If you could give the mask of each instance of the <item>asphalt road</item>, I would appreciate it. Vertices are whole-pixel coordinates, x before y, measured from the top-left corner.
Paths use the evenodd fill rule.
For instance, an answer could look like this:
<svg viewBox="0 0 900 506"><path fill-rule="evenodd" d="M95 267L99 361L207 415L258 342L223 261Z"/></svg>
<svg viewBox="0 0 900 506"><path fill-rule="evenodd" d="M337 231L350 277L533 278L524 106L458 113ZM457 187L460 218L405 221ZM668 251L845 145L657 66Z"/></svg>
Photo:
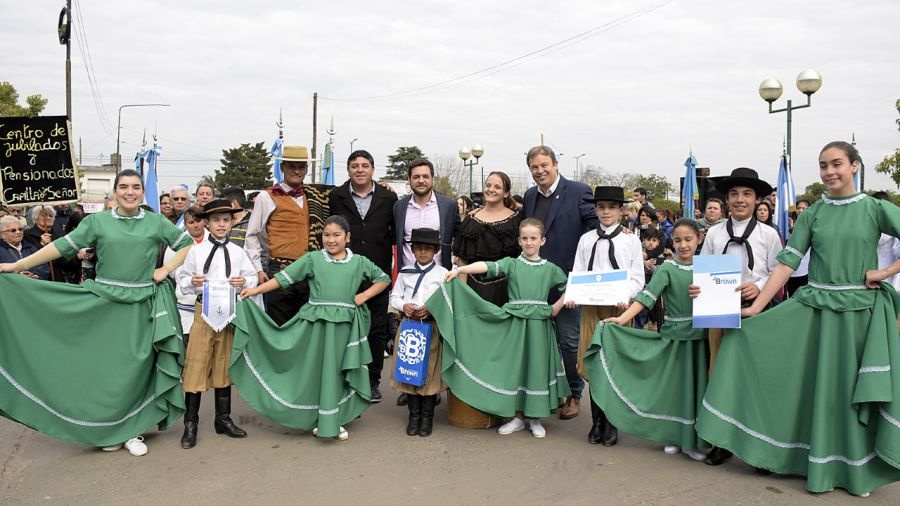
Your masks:
<svg viewBox="0 0 900 506"><path fill-rule="evenodd" d="M180 449L181 424L163 432L153 431L144 436L150 450L146 457L132 457L124 450L110 453L53 439L0 417L0 505L36 504L333 504L355 502L398 505L425 504L762 504L768 505L837 504L897 505L900 501L900 483L880 488L863 500L841 490L813 495L805 491L802 477L763 477L735 458L716 469L682 455L664 455L661 446L621 434L619 445L607 448L585 442L590 423L588 405L575 420L545 419L548 437L538 441L526 431L500 437L495 430L463 430L450 426L446 420L446 400L437 408L435 433L429 438L405 436L406 408L394 405L396 394L386 388L384 402L369 409L362 418L349 425L349 441L320 440L303 431L287 429L253 412L241 399L234 400L234 420L251 434L247 439L232 439L214 434L212 426L212 395L204 395L197 448L187 450Z"/></svg>

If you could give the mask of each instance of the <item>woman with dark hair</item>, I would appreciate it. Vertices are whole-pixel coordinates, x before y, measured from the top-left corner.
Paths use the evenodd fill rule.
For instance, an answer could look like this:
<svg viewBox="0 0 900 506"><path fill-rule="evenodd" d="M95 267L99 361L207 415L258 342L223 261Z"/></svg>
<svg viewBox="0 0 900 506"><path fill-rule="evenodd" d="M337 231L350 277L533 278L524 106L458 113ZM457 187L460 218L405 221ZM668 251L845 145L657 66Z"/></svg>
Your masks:
<svg viewBox="0 0 900 506"><path fill-rule="evenodd" d="M639 232L642 242L645 234L642 232L650 228L659 230L659 221L654 209L645 203L637 213L637 222L635 230Z"/></svg>
<svg viewBox="0 0 900 506"><path fill-rule="evenodd" d="M0 264L0 272L19 272L61 257L70 259L84 248L96 248L99 259L95 279L78 286L34 282L22 276L0 276L0 293L22 293L28 297L0 297L0 367L5 372L0 382L0 414L54 437L113 451L125 445L134 456L146 454L147 449L139 435L156 423L163 429L173 424L185 410L180 384L182 344L179 339L181 331L171 286L163 282L169 273L182 264L191 243L190 238L161 215L140 209L145 190L139 173L129 169L118 173L113 186L118 207L86 217L74 231L48 244L34 254L13 263ZM171 262L155 270L157 245L163 241L179 251ZM21 318L37 313L32 301L41 301L39 317Z"/></svg>
<svg viewBox="0 0 900 506"><path fill-rule="evenodd" d="M704 440L733 452L750 465L786 475L805 475L807 489L817 493L842 487L852 494L865 496L878 487L900 479L900 352L896 320L900 297L883 281L900 271L900 260L881 270L877 265L876 247L881 233L900 237L900 208L855 191L853 180L861 165L857 150L847 142L831 142L819 154L819 175L829 193L799 216L790 239L777 258L779 262L753 304L741 312L747 318L761 312L797 268L806 251L810 251L809 284L800 288L790 299L759 316L743 320L740 329L728 331L722 341L698 419L697 431Z"/></svg>
<svg viewBox="0 0 900 506"><path fill-rule="evenodd" d="M756 206L755 217L759 223L763 223L777 229L773 219L774 211L773 207L767 200L763 200Z"/></svg>
<svg viewBox="0 0 900 506"><path fill-rule="evenodd" d="M467 215L476 207L472 199L465 195L460 195L457 199L458 212L460 220L464 220Z"/></svg>

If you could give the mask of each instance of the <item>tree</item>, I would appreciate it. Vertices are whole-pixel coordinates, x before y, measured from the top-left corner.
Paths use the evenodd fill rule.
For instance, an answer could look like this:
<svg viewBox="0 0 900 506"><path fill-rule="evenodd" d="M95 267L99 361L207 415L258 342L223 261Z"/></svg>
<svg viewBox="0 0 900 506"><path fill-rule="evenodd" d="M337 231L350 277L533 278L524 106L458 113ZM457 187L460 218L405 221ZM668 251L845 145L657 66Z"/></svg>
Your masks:
<svg viewBox="0 0 900 506"><path fill-rule="evenodd" d="M436 154L428 157L434 166L435 170L435 191L442 194L453 197L468 192L468 184L467 172L463 171L462 160L457 156L449 154ZM406 175L404 171L404 179Z"/></svg>
<svg viewBox="0 0 900 506"><path fill-rule="evenodd" d="M270 156L263 146L263 141L253 144L245 143L236 148L222 150L224 158L220 159L222 170L216 170L214 179L216 188L221 189L235 187L247 190L259 190L272 185Z"/></svg>
<svg viewBox="0 0 900 506"><path fill-rule="evenodd" d="M418 158L425 158L424 154L418 146L411 146L409 147L399 147L396 154L388 155L388 163L386 179L399 180L404 180L408 179L408 166L410 162Z"/></svg>
<svg viewBox="0 0 900 506"><path fill-rule="evenodd" d="M592 165L588 165L582 169L580 176L580 181L593 188L594 187L600 185L602 181L602 177L603 169Z"/></svg>
<svg viewBox="0 0 900 506"><path fill-rule="evenodd" d="M875 172L889 174L894 183L900 188L900 149L896 149L893 154L887 155L875 168Z"/></svg>
<svg viewBox="0 0 900 506"><path fill-rule="evenodd" d="M655 199L666 199L669 194L673 192L673 186L665 177L658 175L653 174L649 175L638 175L635 183L635 187L642 187L646 189L648 193L648 197L651 201ZM635 188L626 188L626 193Z"/></svg>
<svg viewBox="0 0 900 506"><path fill-rule="evenodd" d="M38 115L42 112L48 101L39 95L31 95L26 98L26 106L21 106L18 104L19 94L13 85L6 81L0 82L0 117L33 117Z"/></svg>
<svg viewBox="0 0 900 506"><path fill-rule="evenodd" d="M798 195L798 199L805 199L811 202L815 202L821 198L823 194L827 193L827 188L824 183L819 182L815 182L806 186L804 195Z"/></svg>
<svg viewBox="0 0 900 506"><path fill-rule="evenodd" d="M445 175L436 175L434 179L433 191L436 193L453 198L455 198L457 194L457 188L452 184L449 176Z"/></svg>

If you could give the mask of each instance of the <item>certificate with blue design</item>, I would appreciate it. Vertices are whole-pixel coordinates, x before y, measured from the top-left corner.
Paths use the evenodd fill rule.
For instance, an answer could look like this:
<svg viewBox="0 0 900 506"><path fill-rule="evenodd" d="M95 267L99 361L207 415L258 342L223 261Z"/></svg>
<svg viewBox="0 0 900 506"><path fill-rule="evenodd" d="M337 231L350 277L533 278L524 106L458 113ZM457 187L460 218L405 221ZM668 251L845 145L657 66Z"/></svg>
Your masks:
<svg viewBox="0 0 900 506"><path fill-rule="evenodd" d="M630 298L628 283L628 271L623 269L604 272L575 271L569 274L565 295L566 302L573 301L578 305L611 306L621 303L628 303Z"/></svg>
<svg viewBox="0 0 900 506"><path fill-rule="evenodd" d="M700 255L694 257L693 284L700 287L700 295L693 300L693 328L741 328L741 303L740 292L735 290L741 283L741 268L742 256L729 254L727 255Z"/></svg>
<svg viewBox="0 0 900 506"><path fill-rule="evenodd" d="M225 328L236 316L236 291L230 284L228 279L222 280L204 280L202 300L202 312L201 316L204 321L210 325L214 331L218 332Z"/></svg>

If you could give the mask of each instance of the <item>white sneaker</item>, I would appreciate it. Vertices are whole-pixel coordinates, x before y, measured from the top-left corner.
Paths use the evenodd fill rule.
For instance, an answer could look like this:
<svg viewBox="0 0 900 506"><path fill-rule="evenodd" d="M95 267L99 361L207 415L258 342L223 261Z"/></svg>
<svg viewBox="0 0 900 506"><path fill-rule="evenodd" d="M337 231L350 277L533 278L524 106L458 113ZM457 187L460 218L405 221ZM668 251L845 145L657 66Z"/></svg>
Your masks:
<svg viewBox="0 0 900 506"><path fill-rule="evenodd" d="M101 451L108 452L112 452L117 451L123 448L123 443L118 443L120 444L117 444L101 447Z"/></svg>
<svg viewBox="0 0 900 506"><path fill-rule="evenodd" d="M684 451L684 453L694 460L701 461L705 460L706 454L696 448L694 449Z"/></svg>
<svg viewBox="0 0 900 506"><path fill-rule="evenodd" d="M529 429L532 433L535 438L543 438L546 436L546 432L545 428L541 424L540 419L530 419L528 421Z"/></svg>
<svg viewBox="0 0 900 506"><path fill-rule="evenodd" d="M677 445L673 445L669 444L664 446L664 453L670 455L679 453L682 449Z"/></svg>
<svg viewBox="0 0 900 506"><path fill-rule="evenodd" d="M349 432L342 426L340 426L340 430L339 435L334 437L337 440L341 441L345 441L349 439ZM317 436L319 428L315 427L312 432L313 436Z"/></svg>
<svg viewBox="0 0 900 506"><path fill-rule="evenodd" d="M508 422L499 427L498 432L501 435L506 435L511 434L515 432L523 430L525 427L525 421L517 417L514 417Z"/></svg>
<svg viewBox="0 0 900 506"><path fill-rule="evenodd" d="M142 456L148 454L148 448L144 442L142 435L134 438L130 439L124 443L124 447L128 450L131 455L136 456Z"/></svg>

